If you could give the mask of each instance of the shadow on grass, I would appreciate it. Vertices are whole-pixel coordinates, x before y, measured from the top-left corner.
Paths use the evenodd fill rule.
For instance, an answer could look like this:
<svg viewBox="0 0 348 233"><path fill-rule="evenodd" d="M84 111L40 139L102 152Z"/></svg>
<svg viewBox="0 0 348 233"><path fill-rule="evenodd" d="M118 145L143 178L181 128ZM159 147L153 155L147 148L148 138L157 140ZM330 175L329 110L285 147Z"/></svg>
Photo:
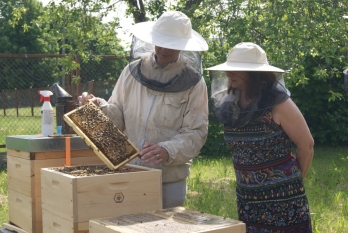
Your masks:
<svg viewBox="0 0 348 233"><path fill-rule="evenodd" d="M0 172L3 171L7 170L7 159L6 152L0 152Z"/></svg>

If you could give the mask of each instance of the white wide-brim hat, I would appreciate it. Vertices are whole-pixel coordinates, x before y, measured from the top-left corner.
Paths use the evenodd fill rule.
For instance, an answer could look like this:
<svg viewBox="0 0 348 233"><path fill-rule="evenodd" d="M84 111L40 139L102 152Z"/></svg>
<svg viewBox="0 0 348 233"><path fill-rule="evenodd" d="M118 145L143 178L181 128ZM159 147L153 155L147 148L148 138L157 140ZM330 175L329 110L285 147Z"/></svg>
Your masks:
<svg viewBox="0 0 348 233"><path fill-rule="evenodd" d="M254 71L269 72L273 72L284 73L285 71L281 69L274 66L269 65L265 51L259 46L253 43L249 42L243 42L238 44L233 47L229 54L226 62L206 69L208 70L225 71Z"/></svg>
<svg viewBox="0 0 348 233"><path fill-rule="evenodd" d="M198 33L192 29L191 21L186 15L181 12L175 11L169 11L164 13L159 17L157 21L153 22L146 22L138 23L134 25L130 29L134 36L143 41L150 44L161 47L170 49L186 51L204 51L208 50L208 45L203 37Z"/></svg>

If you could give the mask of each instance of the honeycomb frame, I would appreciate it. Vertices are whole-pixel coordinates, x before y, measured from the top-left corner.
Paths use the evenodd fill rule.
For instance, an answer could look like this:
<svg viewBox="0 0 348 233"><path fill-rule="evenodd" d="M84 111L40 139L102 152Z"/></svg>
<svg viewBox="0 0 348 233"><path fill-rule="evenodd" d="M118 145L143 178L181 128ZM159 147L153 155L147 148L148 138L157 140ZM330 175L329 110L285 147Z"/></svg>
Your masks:
<svg viewBox="0 0 348 233"><path fill-rule="evenodd" d="M108 117L92 102L88 101L88 103L73 110L63 115L63 118L81 138L96 154L110 169L118 169L139 155L139 151Z"/></svg>

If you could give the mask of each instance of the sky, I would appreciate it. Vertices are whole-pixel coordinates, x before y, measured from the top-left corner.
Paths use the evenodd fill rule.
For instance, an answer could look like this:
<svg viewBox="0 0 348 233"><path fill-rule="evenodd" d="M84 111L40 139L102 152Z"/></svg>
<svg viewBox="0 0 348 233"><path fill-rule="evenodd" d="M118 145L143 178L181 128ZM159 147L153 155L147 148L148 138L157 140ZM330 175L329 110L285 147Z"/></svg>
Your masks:
<svg viewBox="0 0 348 233"><path fill-rule="evenodd" d="M130 45L131 41L131 34L129 33L129 29L131 25L132 25L134 21L132 18L128 17L125 16L126 6L125 4L120 4L117 11L115 12L110 12L109 16L104 18L104 22L106 22L110 21L115 17L119 17L119 20L121 28L116 30L118 34L118 36L121 40L121 45L126 48ZM44 6L52 0L38 0L42 2Z"/></svg>

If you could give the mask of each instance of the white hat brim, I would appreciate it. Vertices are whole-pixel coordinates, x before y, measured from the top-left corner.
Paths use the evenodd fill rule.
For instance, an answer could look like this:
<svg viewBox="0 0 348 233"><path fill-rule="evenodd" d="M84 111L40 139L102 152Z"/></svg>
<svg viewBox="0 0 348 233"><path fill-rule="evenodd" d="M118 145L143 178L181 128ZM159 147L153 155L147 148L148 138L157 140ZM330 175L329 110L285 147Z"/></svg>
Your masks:
<svg viewBox="0 0 348 233"><path fill-rule="evenodd" d="M170 49L186 51L204 51L208 50L208 45L204 38L198 33L192 29L192 38L185 38L169 36L158 32L152 29L155 22L141 22L143 23L138 23L134 25L130 29L134 36L143 41L150 44L161 47Z"/></svg>
<svg viewBox="0 0 348 233"><path fill-rule="evenodd" d="M252 71L271 72L275 72L284 73L285 71L279 68L266 64L249 63L231 62L227 62L211 67L207 68L206 70L226 71Z"/></svg>

